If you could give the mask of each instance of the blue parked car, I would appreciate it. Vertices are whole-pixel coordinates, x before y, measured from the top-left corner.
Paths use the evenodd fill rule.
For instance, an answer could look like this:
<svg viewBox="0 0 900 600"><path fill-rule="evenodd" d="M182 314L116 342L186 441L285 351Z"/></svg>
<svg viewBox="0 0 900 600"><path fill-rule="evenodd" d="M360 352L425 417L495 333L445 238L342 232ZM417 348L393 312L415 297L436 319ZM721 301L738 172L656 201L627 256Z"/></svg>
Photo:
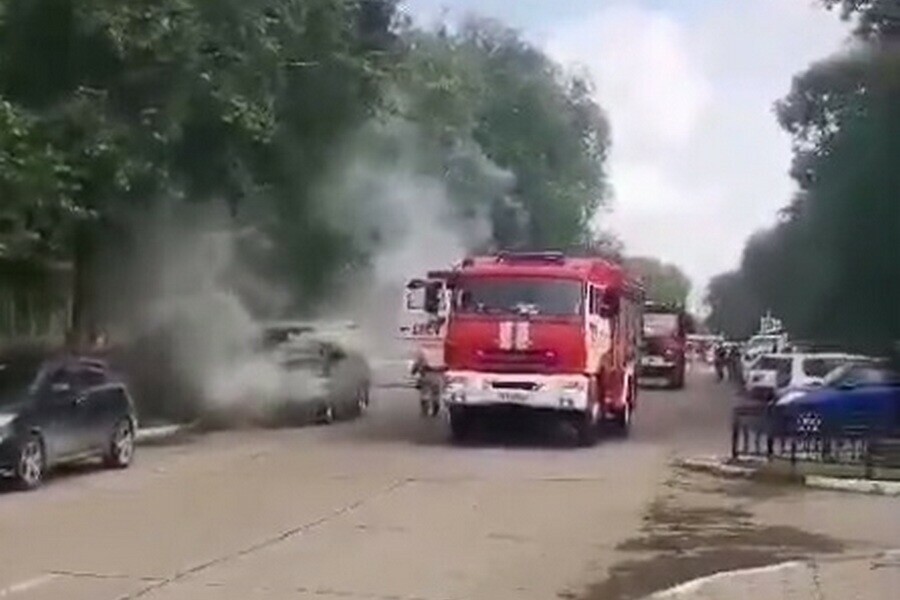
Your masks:
<svg viewBox="0 0 900 600"><path fill-rule="evenodd" d="M868 430L883 435L900 435L900 375L885 364L872 363L849 365L833 375L823 387L803 393L785 396L777 402L774 408L776 420L783 435L838 436L853 435Z"/></svg>

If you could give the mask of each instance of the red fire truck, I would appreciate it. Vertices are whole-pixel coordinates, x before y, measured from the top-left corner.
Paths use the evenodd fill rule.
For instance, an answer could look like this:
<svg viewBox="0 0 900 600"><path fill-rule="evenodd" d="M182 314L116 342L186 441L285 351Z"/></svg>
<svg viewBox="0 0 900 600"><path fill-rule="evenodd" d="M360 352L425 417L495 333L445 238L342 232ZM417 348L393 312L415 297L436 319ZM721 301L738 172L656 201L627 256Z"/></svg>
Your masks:
<svg viewBox="0 0 900 600"><path fill-rule="evenodd" d="M445 382L442 397L449 411L452 434L456 440L468 437L474 421L483 415L508 410L524 410L566 419L574 425L580 445L594 444L600 425L607 422L624 434L629 429L636 402L636 365L641 327L642 291L620 267L601 259L569 258L556 252L504 253L494 256L465 259L446 275L449 302L444 343Z"/></svg>
<svg viewBox="0 0 900 600"><path fill-rule="evenodd" d="M685 384L687 335L692 329L690 320L686 312L681 306L656 302L647 302L644 307L643 326L643 349L639 373L639 378L642 383L649 383L662 380L670 389L682 389Z"/></svg>

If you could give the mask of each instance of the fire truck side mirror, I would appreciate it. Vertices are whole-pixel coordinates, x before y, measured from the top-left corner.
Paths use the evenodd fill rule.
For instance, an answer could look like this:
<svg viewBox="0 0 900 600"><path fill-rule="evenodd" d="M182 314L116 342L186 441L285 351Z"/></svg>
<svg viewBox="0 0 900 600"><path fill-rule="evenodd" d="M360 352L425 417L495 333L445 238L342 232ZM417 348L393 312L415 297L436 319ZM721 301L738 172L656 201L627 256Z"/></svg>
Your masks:
<svg viewBox="0 0 900 600"><path fill-rule="evenodd" d="M412 311L417 311L424 310L426 302L425 294L426 296L425 288L419 285L415 285L415 283L411 283L407 287L405 294L406 301L405 304L406 309Z"/></svg>
<svg viewBox="0 0 900 600"><path fill-rule="evenodd" d="M599 309L599 313L602 318L613 318L618 316L620 309L620 299L617 293L611 290L606 290L603 294L601 300L601 304Z"/></svg>
<svg viewBox="0 0 900 600"><path fill-rule="evenodd" d="M438 284L431 284L426 287L425 293L424 306L425 312L436 315L439 314L441 306L441 286Z"/></svg>

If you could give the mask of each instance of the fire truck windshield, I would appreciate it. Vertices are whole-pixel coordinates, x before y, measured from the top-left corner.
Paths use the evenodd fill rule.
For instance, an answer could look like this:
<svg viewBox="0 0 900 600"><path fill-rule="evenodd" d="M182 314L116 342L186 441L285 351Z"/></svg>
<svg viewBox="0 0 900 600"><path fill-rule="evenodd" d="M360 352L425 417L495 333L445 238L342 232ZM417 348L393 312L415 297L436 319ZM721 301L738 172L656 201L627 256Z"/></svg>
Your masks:
<svg viewBox="0 0 900 600"><path fill-rule="evenodd" d="M582 314L582 286L580 282L567 280L528 278L467 279L456 288L456 312L466 314L505 314L538 315L558 317L565 316L578 316Z"/></svg>
<svg viewBox="0 0 900 600"><path fill-rule="evenodd" d="M679 325L678 322L678 315L669 313L645 313L643 319L645 337L662 337L677 334Z"/></svg>

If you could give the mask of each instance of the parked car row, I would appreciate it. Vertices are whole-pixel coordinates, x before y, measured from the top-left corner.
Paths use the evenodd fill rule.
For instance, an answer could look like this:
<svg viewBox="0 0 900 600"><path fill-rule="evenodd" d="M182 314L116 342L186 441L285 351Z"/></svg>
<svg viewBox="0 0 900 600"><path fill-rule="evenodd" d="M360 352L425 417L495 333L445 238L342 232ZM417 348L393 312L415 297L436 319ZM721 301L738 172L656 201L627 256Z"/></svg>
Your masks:
<svg viewBox="0 0 900 600"><path fill-rule="evenodd" d="M862 356L838 353L776 353L774 354L762 354L750 363L744 374L744 384L747 395L755 400L774 401L791 390L804 390L821 386L829 374L844 365L864 363L870 360Z"/></svg>
<svg viewBox="0 0 900 600"><path fill-rule="evenodd" d="M900 437L900 374L888 360L844 353L782 352L761 355L752 362L744 375L744 390L750 399L770 403L771 414L780 436L814 438L857 436Z"/></svg>
<svg viewBox="0 0 900 600"><path fill-rule="evenodd" d="M138 423L137 410L124 377L114 371L106 361L79 355L68 355L48 360L38 355L0 359L0 477L10 479L20 490L39 487L49 470L63 464L98 459L111 468L128 468L133 458ZM371 376L367 359L342 341L351 325L293 321L264 324L259 340L248 340L247 355L265 362L271 369L266 370L266 388L272 395L264 415L254 410L261 405L254 389L239 399L262 424L303 424L311 422L330 423L338 419L359 416L368 408ZM236 383L229 381L222 388L234 388Z"/></svg>

